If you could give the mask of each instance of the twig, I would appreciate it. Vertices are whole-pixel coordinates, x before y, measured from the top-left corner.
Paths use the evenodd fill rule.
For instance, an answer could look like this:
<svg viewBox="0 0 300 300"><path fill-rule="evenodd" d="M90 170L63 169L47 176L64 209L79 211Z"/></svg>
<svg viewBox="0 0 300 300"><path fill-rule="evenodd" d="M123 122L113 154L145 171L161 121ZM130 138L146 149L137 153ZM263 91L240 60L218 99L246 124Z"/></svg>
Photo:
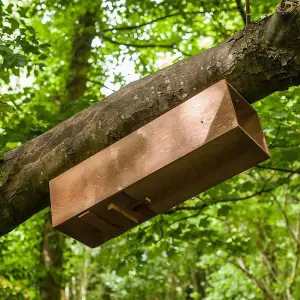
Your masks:
<svg viewBox="0 0 300 300"><path fill-rule="evenodd" d="M300 170L292 170L281 168L274 167L264 166L257 166L257 168L262 169L268 170L272 170L282 172L293 174L300 174Z"/></svg>
<svg viewBox="0 0 300 300"><path fill-rule="evenodd" d="M239 269L261 290L264 295L269 297L265 299L276 299L274 295L272 293L264 280L262 280L256 279L249 269L246 266L243 258L238 258L237 262L230 260L228 262L235 266Z"/></svg>
<svg viewBox="0 0 300 300"><path fill-rule="evenodd" d="M274 145L270 147L269 145L269 149L282 148L288 148L299 147L300 145L300 143L294 143L296 144L284 145Z"/></svg>
<svg viewBox="0 0 300 300"><path fill-rule="evenodd" d="M230 199L220 199L214 200L208 203L203 203L203 204L199 206L195 206L187 207L189 206L178 207L166 213L167 214L172 214L178 211L197 211L195 214L178 219L174 221L171 225L189 219L194 218L200 215L204 209L210 206L218 203L231 202L235 202L249 199L256 196L272 191L278 187L277 185L276 187L262 190L248 196Z"/></svg>
<svg viewBox="0 0 300 300"><path fill-rule="evenodd" d="M281 129L282 123L283 122L281 118L280 121L276 134L276 135L273 141L269 144L269 148L273 148L272 147L277 140Z"/></svg>
<svg viewBox="0 0 300 300"><path fill-rule="evenodd" d="M246 15L242 5L241 0L236 0L236 5L239 12L243 20L244 24L246 24Z"/></svg>
<svg viewBox="0 0 300 300"><path fill-rule="evenodd" d="M89 80L91 79L87 80L92 83L98 84L107 89L113 92L116 92L116 90L114 90L105 85L103 82L95 80Z"/></svg>
<svg viewBox="0 0 300 300"><path fill-rule="evenodd" d="M290 233L296 244L298 243L298 238L295 231L294 230L291 225L288 218L286 213L284 209L282 207L280 203L277 199L275 195L272 196L274 196L274 200L278 206L283 216L287 227Z"/></svg>
<svg viewBox="0 0 300 300"><path fill-rule="evenodd" d="M138 29L147 25L148 25L164 20L168 18L179 16L196 15L208 13L211 13L224 12L224 10L214 10L215 11L202 11L204 12L198 11L184 12L179 12L163 16L138 25L128 26L123 26L111 28L107 28L102 31L107 32L111 32L115 30L120 31L133 30ZM231 11L234 9L227 9L229 10L225 10L226 11Z"/></svg>
<svg viewBox="0 0 300 300"><path fill-rule="evenodd" d="M110 37L104 35L100 35L100 37L104 40L116 45L122 45L127 47L144 48L166 48L174 50L176 46L175 44L143 44L125 43L114 40Z"/></svg>
<svg viewBox="0 0 300 300"><path fill-rule="evenodd" d="M251 22L251 9L250 0L246 0L246 25L249 25Z"/></svg>

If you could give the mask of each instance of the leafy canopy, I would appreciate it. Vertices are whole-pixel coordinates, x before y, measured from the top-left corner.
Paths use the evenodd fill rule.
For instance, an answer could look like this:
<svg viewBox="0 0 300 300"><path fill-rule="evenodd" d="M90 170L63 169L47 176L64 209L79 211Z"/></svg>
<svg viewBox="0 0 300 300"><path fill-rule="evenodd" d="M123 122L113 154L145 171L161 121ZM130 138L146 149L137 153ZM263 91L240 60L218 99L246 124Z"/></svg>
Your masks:
<svg viewBox="0 0 300 300"><path fill-rule="evenodd" d="M160 216L97 249L91 250L66 237L63 249L63 265L58 268L51 268L43 262L45 212L40 213L0 240L0 294L2 298L23 299L40 299L40 282L49 274L61 280L57 283L66 294L89 299L263 299L300 299L299 269L300 229L299 211L300 181L299 120L300 114L299 87L283 93L277 93L256 104L272 155L271 160L212 189L179 206L167 215ZM106 1L34 0L30 1L9 1L9 5L0 5L0 78L1 82L0 115L0 153L19 145L51 128L65 119L132 81L177 61L189 57L217 44L244 26L243 1L226 1L132 0ZM257 20L274 10L277 2L252 0L253 19ZM56 251L60 245L55 242L51 245ZM74 87L83 86L77 95Z"/></svg>

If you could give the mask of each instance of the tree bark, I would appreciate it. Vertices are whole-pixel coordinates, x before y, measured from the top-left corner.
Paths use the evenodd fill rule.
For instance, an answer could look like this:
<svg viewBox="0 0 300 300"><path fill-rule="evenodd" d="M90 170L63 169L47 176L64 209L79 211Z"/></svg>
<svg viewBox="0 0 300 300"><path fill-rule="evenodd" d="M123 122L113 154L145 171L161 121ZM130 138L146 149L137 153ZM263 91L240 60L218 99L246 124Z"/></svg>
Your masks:
<svg viewBox="0 0 300 300"><path fill-rule="evenodd" d="M63 255L64 236L58 231L53 231L50 215L49 213L45 219L45 223L43 235L42 252L42 260L43 264L46 269L46 273L41 282L40 289L42 299L47 300L61 300L61 278Z"/></svg>
<svg viewBox="0 0 300 300"><path fill-rule="evenodd" d="M292 86L300 84L300 57L299 53L300 39L300 18L299 14L300 6L299 1L292 2L294 6L287 6L283 0L276 8L275 14L264 19L257 23L253 23L215 47L211 49L130 84L124 88L64 122L40 136L6 153L1 167L7 171L0 179L4 183L0 189L0 235L8 232L42 209L49 205L49 181L53 178L113 143L213 84L222 79L226 79L251 103L259 100L276 91L285 90Z"/></svg>

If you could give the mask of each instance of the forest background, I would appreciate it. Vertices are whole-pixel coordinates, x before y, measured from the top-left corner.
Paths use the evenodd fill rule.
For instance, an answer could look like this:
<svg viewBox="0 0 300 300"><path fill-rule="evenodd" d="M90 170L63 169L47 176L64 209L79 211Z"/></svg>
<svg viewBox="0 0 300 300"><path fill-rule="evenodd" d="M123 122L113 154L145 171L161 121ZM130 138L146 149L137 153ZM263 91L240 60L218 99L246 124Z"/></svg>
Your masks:
<svg viewBox="0 0 300 300"><path fill-rule="evenodd" d="M96 249L90 249L52 229L48 207L0 239L0 299L148 299L300 299L300 175L300 113L299 88L295 87L287 91L274 93L253 105L259 114L272 156L270 160L184 203L167 214L159 216ZM212 47L245 27L245 3L240 0L128 0L106 1L52 0L10 1L0 2L0 160L5 152L39 135L131 82ZM257 22L273 12L279 0L251 1L252 19Z"/></svg>

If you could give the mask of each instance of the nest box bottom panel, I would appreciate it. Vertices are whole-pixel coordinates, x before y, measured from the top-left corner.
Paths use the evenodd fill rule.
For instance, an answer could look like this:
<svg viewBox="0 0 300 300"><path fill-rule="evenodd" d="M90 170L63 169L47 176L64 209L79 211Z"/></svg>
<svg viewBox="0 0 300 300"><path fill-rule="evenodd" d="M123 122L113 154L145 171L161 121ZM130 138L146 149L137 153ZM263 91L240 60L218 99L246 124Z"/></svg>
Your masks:
<svg viewBox="0 0 300 300"><path fill-rule="evenodd" d="M166 113L52 180L50 186L53 227L91 247L97 246L119 235L158 214L164 213L173 207L269 158L268 149L256 111L225 81L221 81Z"/></svg>

